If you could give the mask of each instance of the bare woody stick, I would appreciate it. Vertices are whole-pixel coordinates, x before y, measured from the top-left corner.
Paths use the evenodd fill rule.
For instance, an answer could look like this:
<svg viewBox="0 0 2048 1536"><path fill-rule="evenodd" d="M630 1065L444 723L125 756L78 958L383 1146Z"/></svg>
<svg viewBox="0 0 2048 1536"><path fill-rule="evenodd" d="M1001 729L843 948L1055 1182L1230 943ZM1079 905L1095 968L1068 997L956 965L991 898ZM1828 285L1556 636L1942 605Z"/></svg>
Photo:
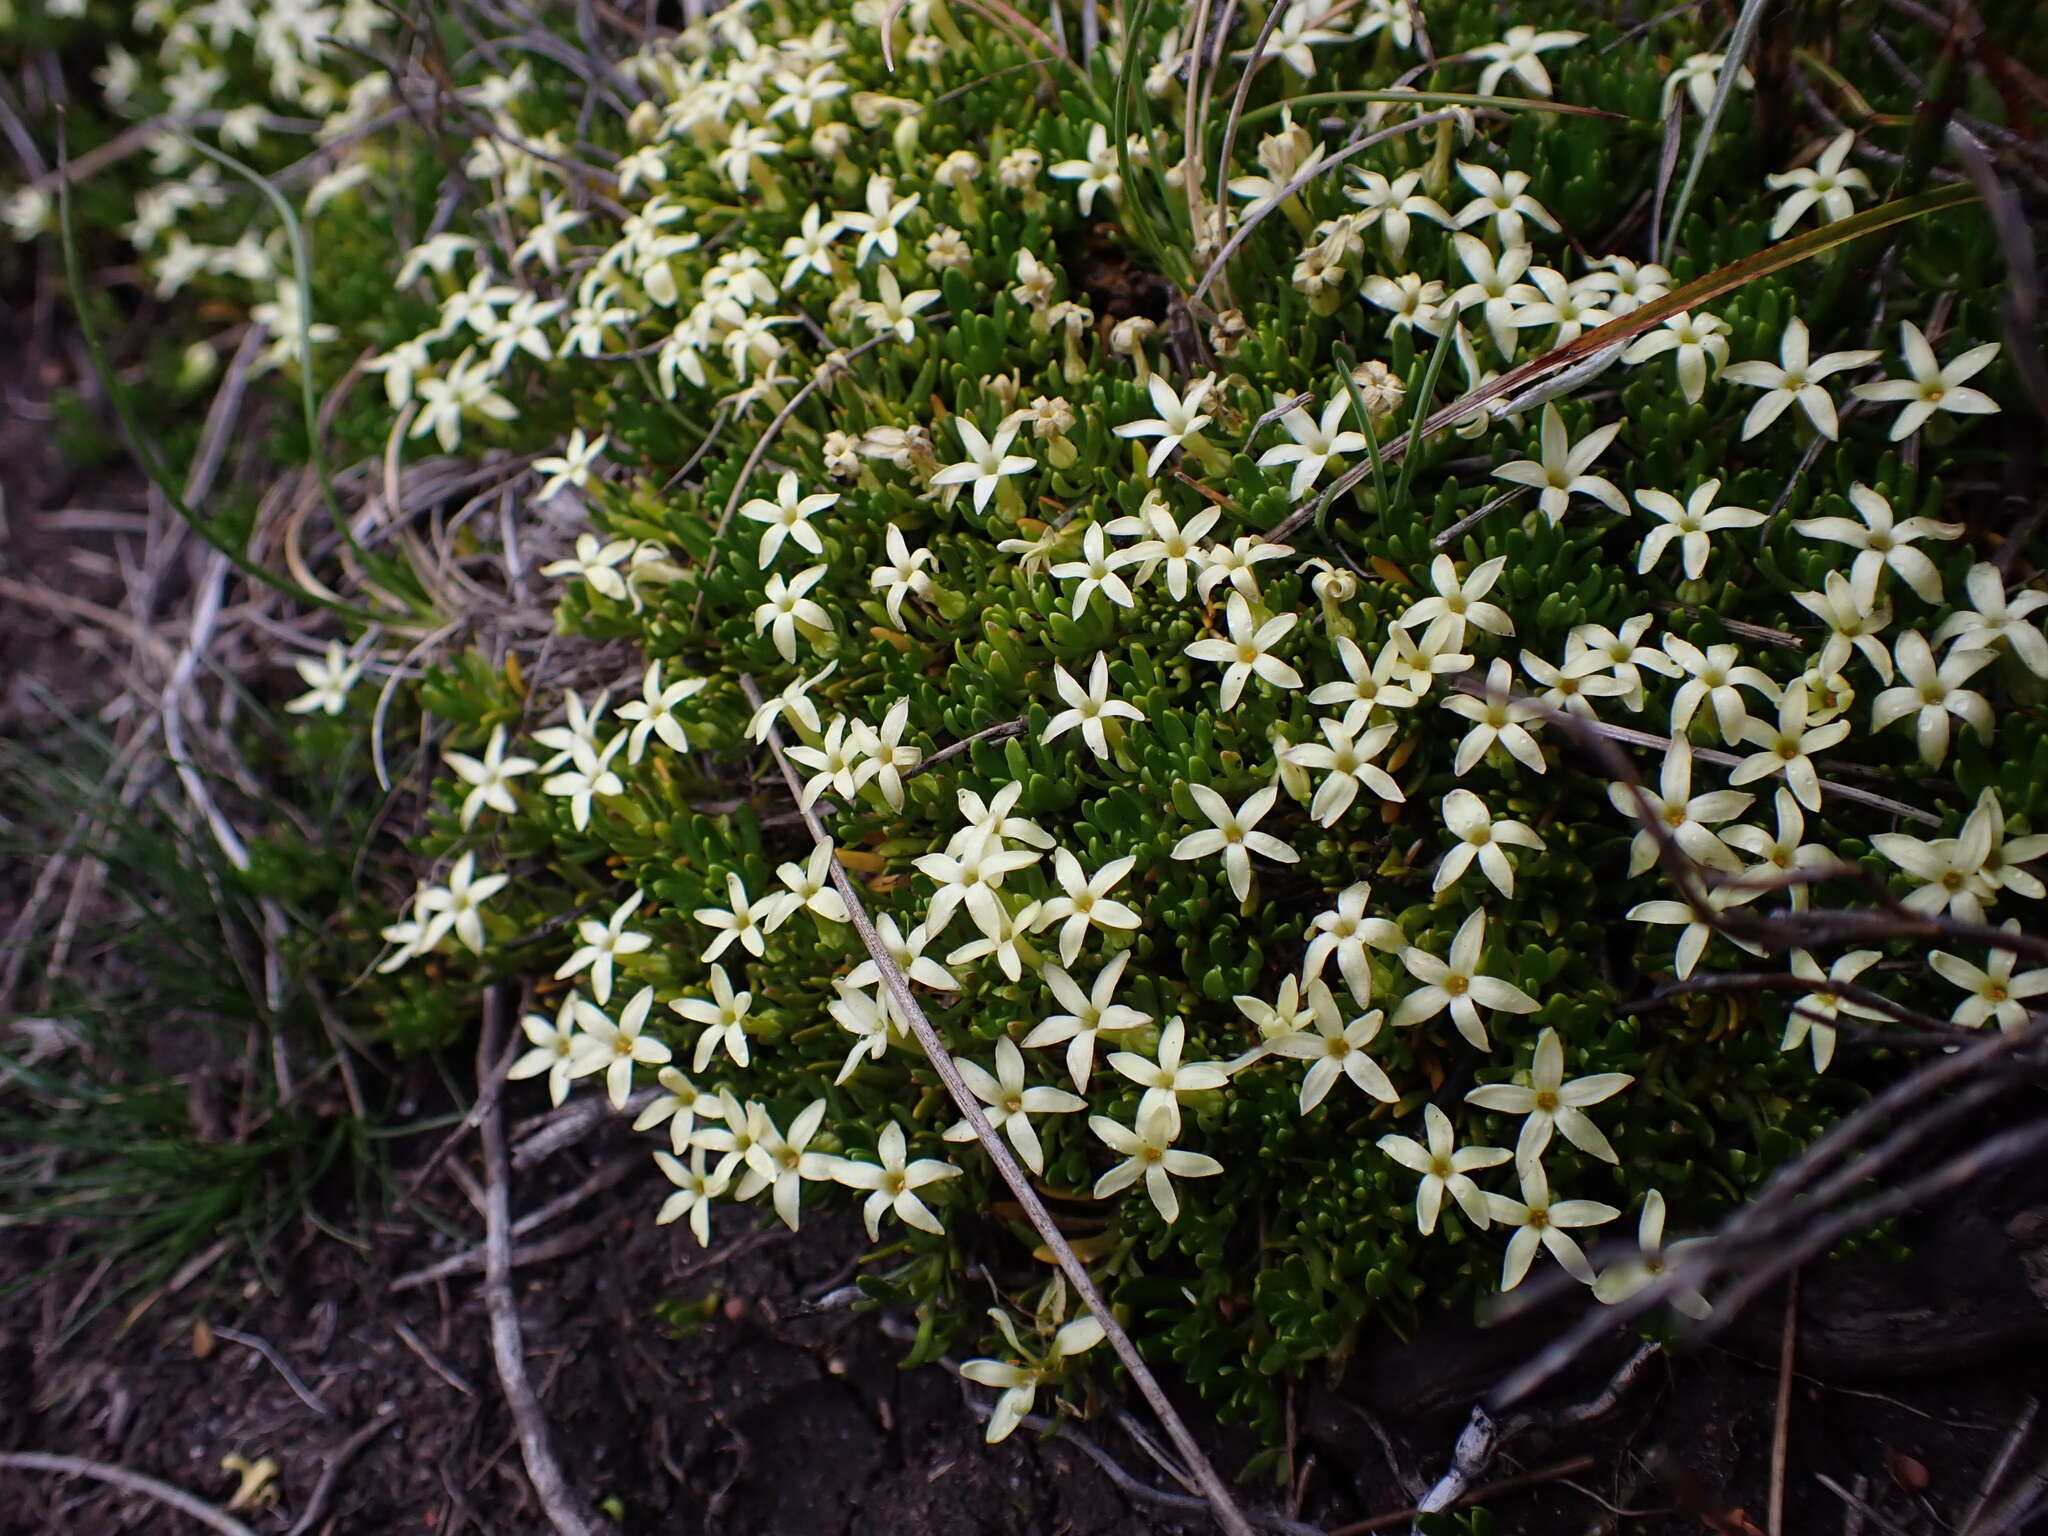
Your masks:
<svg viewBox="0 0 2048 1536"><path fill-rule="evenodd" d="M1210 1504L1219 1525L1232 1536L1251 1536L1251 1527L1115 1317L1006 1144L997 1135L889 951L876 932L857 889L836 857L828 861L831 879L866 950L878 968L891 997L955 1103L1079 1297L1103 1327L1104 1334L1175 1445ZM830 848L833 842L814 809L803 801L800 781L785 756L778 726L770 724L766 740L815 843ZM740 684L751 705L758 711L764 700L751 674L741 674Z"/></svg>

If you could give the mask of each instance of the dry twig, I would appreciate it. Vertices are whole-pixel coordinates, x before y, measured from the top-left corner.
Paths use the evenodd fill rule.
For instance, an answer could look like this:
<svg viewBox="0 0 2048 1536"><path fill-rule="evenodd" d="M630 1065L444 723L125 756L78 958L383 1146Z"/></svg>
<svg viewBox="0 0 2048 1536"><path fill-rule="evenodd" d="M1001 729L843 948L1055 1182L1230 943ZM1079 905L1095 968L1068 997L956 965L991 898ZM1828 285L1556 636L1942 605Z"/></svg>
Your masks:
<svg viewBox="0 0 2048 1536"><path fill-rule="evenodd" d="M317 1526L323 1517L344 1469L353 1457L397 1418L397 1408L387 1404L373 1419L356 1431L330 1455L304 1510L289 1529L285 1536L303 1536Z"/></svg>
<svg viewBox="0 0 2048 1536"><path fill-rule="evenodd" d="M485 1168L486 1259L484 1293L490 1317L492 1349L501 1384L513 1414L523 1461L536 1496L558 1536L597 1536L602 1529L579 1511L553 1452L547 1422L526 1374L521 1324L511 1288L509 1185L510 1174L499 1101L492 1095L479 1125ZM485 1022L477 1060L480 1074L490 1074L496 1067L504 1031L502 995L495 987L485 991Z"/></svg>
<svg viewBox="0 0 2048 1536"><path fill-rule="evenodd" d="M114 1465L71 1456L34 1452L0 1452L0 1469L11 1468L64 1475L89 1477L154 1499L227 1536L257 1536L251 1528L209 1504L163 1481Z"/></svg>
<svg viewBox="0 0 2048 1536"><path fill-rule="evenodd" d="M224 1325L211 1325L211 1331L219 1337L253 1350L275 1368L295 1396L321 1416L331 1416L332 1410L318 1395L309 1388L290 1365L268 1341L260 1336L240 1331Z"/></svg>
<svg viewBox="0 0 2048 1536"><path fill-rule="evenodd" d="M1772 1441L1766 1529L1769 1536L1782 1536L1789 1439L1790 1400L1796 1351L1799 1272L1795 1269L1787 1280L1781 1340L1774 1428Z"/></svg>

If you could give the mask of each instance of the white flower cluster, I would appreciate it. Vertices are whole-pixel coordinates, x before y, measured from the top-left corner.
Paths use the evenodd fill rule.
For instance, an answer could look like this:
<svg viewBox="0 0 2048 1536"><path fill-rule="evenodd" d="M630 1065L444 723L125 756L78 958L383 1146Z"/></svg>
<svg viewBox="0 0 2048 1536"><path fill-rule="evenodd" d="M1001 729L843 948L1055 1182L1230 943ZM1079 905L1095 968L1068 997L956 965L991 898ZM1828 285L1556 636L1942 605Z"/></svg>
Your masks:
<svg viewBox="0 0 2048 1536"><path fill-rule="evenodd" d="M1346 571L1246 525L1260 470L1302 504L1434 404L1379 358L1276 397L1230 370L1232 330L1218 319L1213 356L1176 348L1150 319L1099 320L1044 234L990 261L980 231L1115 217L1173 133L1116 147L1111 124L1064 119L972 140L913 99L862 88L854 54L892 25L900 67L973 85L975 52L940 6L864 0L806 30L742 3L622 62L645 95L593 201L568 132L522 125L527 63L463 91L478 124L462 168L489 200L474 234L440 229L403 256L395 281L435 303L436 323L371 359L402 432L456 453L471 429L517 422L533 381L598 363L663 408L702 408L751 449L701 507L712 553L690 557L652 536L585 534L543 573L572 581L607 624L721 602L722 671L683 676L677 646L594 694L566 691L524 755L500 725L479 754L447 752L462 833L557 802L574 834L600 834L675 757L730 738L731 672L760 672L774 690L743 727L753 744L789 736L804 810L880 820L885 836L782 863L769 890L727 862L699 872L724 901L692 910L703 963L657 966L642 893L579 921L555 1017L529 1016L515 1077L602 1078L615 1105L650 1068L660 1091L638 1126L668 1128L666 1205L706 1241L713 1204L765 1194L793 1228L806 1181L865 1190L865 1218L942 1231L935 1188L963 1170L915 1151L898 1119L846 1157L821 1095L780 1123L745 1076L794 1032L830 1026L848 1046L834 1090L908 1045L907 1024L876 960L849 965L814 1018L757 1005L783 925L848 949L835 859L891 899L875 926L896 970L935 999L998 991L1034 1015L957 1063L990 1120L1034 1173L1084 1125L1097 1144L1096 1199L1142 1189L1148 1220L1178 1221L1186 1183L1226 1172L1199 1144L1210 1109L1259 1075L1283 1078L1302 1118L1346 1101L1420 1116L1376 1145L1415 1185L1415 1225L1434 1235L1448 1197L1469 1227L1503 1239L1501 1286L1520 1284L1540 1250L1613 1301L1664 1263L1662 1197L1643 1193L1639 1258L1599 1276L1571 1232L1616 1220L1617 1206L1553 1193L1559 1146L1579 1170L1620 1160L1592 1111L1640 1089L1625 1072L1567 1074L1567 1046L1507 940L1532 938L1516 885L1566 841L1537 811L1582 726L1646 753L1645 783L1609 785L1616 850L1629 837L1630 921L1677 934L1670 971L1690 977L1717 935L1695 904L1648 894L1660 853L1691 864L1715 906L1808 905L1811 882L1845 864L1807 823L1897 805L1843 780L1852 748L1942 771L1961 727L1994 739L1993 668L2048 677L2047 596L1962 553L1964 531L1890 479L1813 492L1780 535L1776 510L1721 502L1734 470L1657 473L1629 418L1553 398L1469 411L1456 430L1482 441L1541 405L1527 457L1500 456L1504 539ZM1226 234L1268 217L1301 241L1292 284L1318 317L1360 295L1394 358L1444 343L1468 391L1675 291L1664 266L1584 251L1463 105L1445 111L1426 167L1336 166L1320 135L1283 108L1209 209L1186 161L1157 173ZM1755 330L1735 308L1672 312L1608 359L1761 449L1839 444L1863 408L1894 408L1889 439L1935 438L1998 405L1970 384L1999 350L1899 322L1900 377L1862 377L1882 356L1779 313L1751 358ZM989 551L1006 557L1000 596L1030 610L1024 731L1032 748L1178 822L1166 843L1105 845L1096 822L1044 826L1024 813L1029 773L953 784L928 753L927 677L897 659L949 648ZM1302 961L1223 1021L1155 1003L1133 961L1155 888L1193 879L1215 913L1253 913L1261 880L1288 885ZM1990 789L1951 836L1856 833L1911 881L1908 908L1980 921L2007 896L2038 900L2048 835L2010 836ZM1551 625L1510 549L1593 532L1679 603L1632 593L1597 621ZM1782 1047L1829 1067L1840 1020L1873 1019L1876 950L1789 960L1812 990L1789 1008ZM1782 623L1698 645L1672 625L1769 536L1793 545ZM480 953L490 936L481 905L508 885L465 852L389 931L388 970L453 940ZM1266 52L1304 80L1331 46L1418 47L1405 0L1286 8ZM1005 1392L990 1434L1005 1433L1096 1334L1050 1305L1029 1348L998 1315L1021 1362L974 1362L969 1375ZM635 484L632 452L580 427L533 466L535 499L606 510ZM1479 91L1548 96L1583 34L1521 25L1461 56ZM1846 134L1780 176L1776 230L1849 216L1867 187ZM2048 981L2001 952L1930 960L1961 993L1956 1023L2014 1025ZM1170 783L1146 765L1150 745L1256 711L1279 719L1257 751L1188 752ZM1469 1053L1479 1074L1466 1139L1413 1061L1410 1041ZM1330 840L1400 824L1379 882L1328 880ZM1666 79L1665 111L1707 110L1725 60L1694 52ZM335 650L294 707L340 712L355 674ZM137 214L159 280L181 270L172 209ZM1170 94L1193 42L1166 35L1146 89ZM730 1079L699 1089L659 1036L691 1027L691 1071ZM976 340L1010 322L1011 354L976 362ZM345 126L375 106L368 89L328 101ZM967 281L997 314L944 312ZM1413 905L1441 914L1443 933L1395 921ZM1376 102L1380 122L1427 104ZM265 322L295 345L299 316Z"/></svg>

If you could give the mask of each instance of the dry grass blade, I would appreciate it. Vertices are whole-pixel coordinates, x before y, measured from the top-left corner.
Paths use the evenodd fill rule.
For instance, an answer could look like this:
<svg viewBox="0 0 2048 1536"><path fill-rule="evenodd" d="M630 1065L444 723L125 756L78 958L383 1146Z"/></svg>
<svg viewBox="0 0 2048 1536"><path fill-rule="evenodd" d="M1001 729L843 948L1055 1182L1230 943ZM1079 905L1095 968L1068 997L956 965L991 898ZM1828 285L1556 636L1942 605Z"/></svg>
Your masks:
<svg viewBox="0 0 2048 1536"><path fill-rule="evenodd" d="M1249 1536L1251 1529L1230 1494L1159 1385L1037 1193L1023 1167L989 1123L977 1096L969 1089L941 1038L910 990L908 981L874 928L860 893L835 857L829 861L831 879L868 954L878 968L891 997L947 1091L1080 1299L1103 1327L1103 1333L1199 1483L1220 1526L1232 1536ZM813 807L802 801L802 782L786 757L778 727L771 723L766 739L805 825L818 846L832 848L832 841ZM751 706L758 711L764 702L752 674L742 673L739 681Z"/></svg>
<svg viewBox="0 0 2048 1536"><path fill-rule="evenodd" d="M1921 217L1952 211L1975 198L1969 186L1950 185L1888 203L1785 241L1711 272L1584 334L1569 343L1511 369L1429 415L1408 441L1424 441L1495 401L1531 387L1556 372L1583 364L1594 354L1635 337L1669 317L1715 299L1759 279L1863 237ZM1331 503L1370 476L1371 465L1357 465L1346 471L1317 500L1295 510L1265 536L1271 541L1283 540L1315 517L1317 505ZM1390 444L1383 457L1388 463L1405 455L1406 442Z"/></svg>

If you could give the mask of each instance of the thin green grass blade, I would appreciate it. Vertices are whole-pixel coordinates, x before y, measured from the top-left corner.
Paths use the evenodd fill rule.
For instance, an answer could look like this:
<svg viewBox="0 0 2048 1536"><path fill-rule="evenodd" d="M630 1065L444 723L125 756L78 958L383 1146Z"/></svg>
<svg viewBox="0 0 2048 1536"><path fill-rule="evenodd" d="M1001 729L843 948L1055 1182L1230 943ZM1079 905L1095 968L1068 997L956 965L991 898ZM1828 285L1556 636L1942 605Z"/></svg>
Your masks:
<svg viewBox="0 0 2048 1536"><path fill-rule="evenodd" d="M91 362L140 467L176 513L210 546L228 560L237 572L296 600L365 624L389 624L391 618L303 588L259 565L221 536L188 502L151 446L127 388L113 368L97 323L91 317L72 212L67 157L60 133L58 191L58 233L66 280L73 297L73 310Z"/></svg>
<svg viewBox="0 0 2048 1536"><path fill-rule="evenodd" d="M1356 355L1348 345L1339 342L1332 349L1340 365L1340 376L1367 442L1367 449L1377 501L1383 517L1390 506L1376 425L1353 374L1357 364Z"/></svg>
<svg viewBox="0 0 2048 1536"><path fill-rule="evenodd" d="M1419 463L1419 455L1416 451L1422 439L1426 410L1435 397L1435 391L1446 359L1454 344L1460 322L1453 315L1440 333L1425 370L1417 398L1411 406L1411 426L1401 453L1401 468L1396 491L1397 497L1404 505Z"/></svg>
<svg viewBox="0 0 2048 1536"><path fill-rule="evenodd" d="M1668 264L1677 242L1679 231L1709 151L1713 135L1737 81L1760 24L1761 15L1768 0L1744 0L1719 72L1714 95L1700 125L1693 153L1668 223L1664 227L1663 247L1656 256L1660 263Z"/></svg>
<svg viewBox="0 0 2048 1536"><path fill-rule="evenodd" d="M334 526L356 558L386 589L402 592L415 601L421 614L430 614L415 573L401 563L369 551L358 540L336 492L320 437L318 399L314 383L311 330L313 311L310 256L298 212L273 182L239 159L188 134L181 136L190 147L248 181L264 195L278 216L286 234L297 295L296 318L301 408L307 437L307 453Z"/></svg>

